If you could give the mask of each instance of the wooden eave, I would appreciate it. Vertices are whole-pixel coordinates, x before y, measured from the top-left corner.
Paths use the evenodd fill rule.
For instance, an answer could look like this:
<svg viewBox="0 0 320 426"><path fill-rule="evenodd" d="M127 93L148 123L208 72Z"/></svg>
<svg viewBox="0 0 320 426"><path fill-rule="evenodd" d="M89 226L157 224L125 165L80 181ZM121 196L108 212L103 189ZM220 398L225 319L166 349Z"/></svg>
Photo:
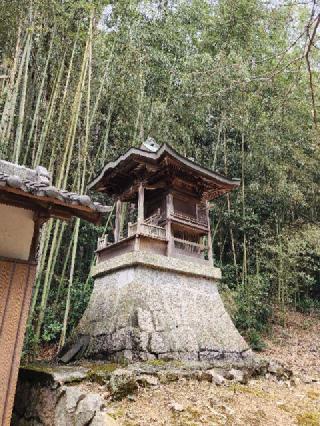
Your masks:
<svg viewBox="0 0 320 426"><path fill-rule="evenodd" d="M63 220L68 220L72 217L75 216L96 224L99 223L102 215L100 212L94 211L89 207L81 205L73 205L68 204L63 201L56 198L45 196L37 196L19 189L6 186L0 186L0 203L35 211L38 211L43 218L49 218L51 217Z"/></svg>
<svg viewBox="0 0 320 426"><path fill-rule="evenodd" d="M134 187L138 181L144 181L147 185L155 180L155 175L161 176L162 175L165 180L165 176L182 178L191 182L197 189L202 198L209 200L217 197L239 186L241 180L235 179L230 179L220 174L206 168L178 154L173 148L165 144L155 153L135 148L129 150L115 161L107 164L96 178L89 184L88 189L104 192L110 195L121 195L123 192L130 191L130 187Z"/></svg>

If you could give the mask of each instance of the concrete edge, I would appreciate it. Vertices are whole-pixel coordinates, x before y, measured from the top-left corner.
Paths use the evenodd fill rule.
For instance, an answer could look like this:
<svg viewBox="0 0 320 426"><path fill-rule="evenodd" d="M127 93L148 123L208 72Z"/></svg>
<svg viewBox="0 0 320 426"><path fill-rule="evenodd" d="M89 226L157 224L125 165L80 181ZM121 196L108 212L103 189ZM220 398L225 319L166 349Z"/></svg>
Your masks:
<svg viewBox="0 0 320 426"><path fill-rule="evenodd" d="M209 265L199 264L191 261L159 255L152 253L141 251L137 252L132 252L123 254L97 264L91 269L91 276L95 278L117 270L120 270L128 267L139 266L148 267L154 269L181 273L186 275L219 280L221 279L221 269Z"/></svg>

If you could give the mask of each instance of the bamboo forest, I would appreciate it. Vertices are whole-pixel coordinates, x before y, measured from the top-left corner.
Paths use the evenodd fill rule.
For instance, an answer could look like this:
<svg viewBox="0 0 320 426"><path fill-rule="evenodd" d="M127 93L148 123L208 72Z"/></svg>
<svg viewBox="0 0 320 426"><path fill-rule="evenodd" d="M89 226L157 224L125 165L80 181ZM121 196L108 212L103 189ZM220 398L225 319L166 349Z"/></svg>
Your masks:
<svg viewBox="0 0 320 426"><path fill-rule="evenodd" d="M138 147L150 137L160 145L168 143L179 153L212 170L241 180L239 188L213 201L210 210L214 264L222 269L221 295L236 325L253 349L263 350L265 334L276 319L285 323L287 310L307 313L320 311L320 184L319 35L320 9L315 1L278 0L144 0L0 0L0 158L32 168L42 164L52 174L54 186L83 194L87 194L87 185L107 162L114 160L133 146ZM98 227L77 218L68 223L51 218L43 227L39 248L39 261L30 310L23 355L30 359L51 344L57 350L62 347L84 312L93 287L89 272L94 263L97 239L107 232L112 233L115 211L114 207ZM97 193L89 193L96 201L112 206L112 200ZM124 222L127 211L124 207L122 214Z"/></svg>

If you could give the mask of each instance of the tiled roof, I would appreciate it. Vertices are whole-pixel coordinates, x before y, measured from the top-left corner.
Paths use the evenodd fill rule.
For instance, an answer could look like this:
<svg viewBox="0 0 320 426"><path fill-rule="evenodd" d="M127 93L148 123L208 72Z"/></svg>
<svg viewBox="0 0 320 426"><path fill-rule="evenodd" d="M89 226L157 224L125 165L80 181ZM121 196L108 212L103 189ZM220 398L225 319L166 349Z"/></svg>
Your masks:
<svg viewBox="0 0 320 426"><path fill-rule="evenodd" d="M0 160L0 191L5 190L10 191L10 189L25 193L26 196L43 197L46 201L57 202L58 205L72 208L83 207L94 212L102 214L110 211L110 207L94 201L87 195L80 195L63 189L59 189L52 185L51 181L51 177L48 170L41 166L31 169L2 160Z"/></svg>
<svg viewBox="0 0 320 426"><path fill-rule="evenodd" d="M229 178L208 168L196 163L191 158L187 158L181 155L168 144L164 144L157 149L155 145L151 151L145 146L139 149L133 147L114 161L108 162L95 179L88 185L88 189L105 193L112 196L125 192L132 183L132 178L137 172L143 182L147 183L149 179L153 180L156 175L161 176L171 170L170 179L174 175L178 176L183 174L185 181L188 175L193 181L195 186L199 187L198 182L201 181L202 191L203 198L209 201L232 190L240 185L240 179Z"/></svg>

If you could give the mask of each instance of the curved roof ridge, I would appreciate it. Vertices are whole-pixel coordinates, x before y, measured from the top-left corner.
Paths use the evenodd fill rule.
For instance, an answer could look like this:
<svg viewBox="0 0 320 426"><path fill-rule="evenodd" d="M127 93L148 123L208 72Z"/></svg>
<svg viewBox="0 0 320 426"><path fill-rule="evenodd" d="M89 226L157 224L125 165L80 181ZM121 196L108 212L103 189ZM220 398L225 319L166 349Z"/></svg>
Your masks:
<svg viewBox="0 0 320 426"><path fill-rule="evenodd" d="M154 160L155 161L161 158L162 155L166 152L182 163L186 166L197 171L201 174L206 175L211 178L219 180L223 184L229 185L233 187L239 186L240 182L240 179L229 178L221 174L199 164L185 157L180 154L172 147L168 143L164 143L156 152L147 151L139 148L132 147L125 153L120 156L115 160L107 163L102 169L96 177L88 184L87 189L95 189L95 187L103 178L108 170L112 170L119 166L122 162L126 160L131 156L135 154L142 157Z"/></svg>

